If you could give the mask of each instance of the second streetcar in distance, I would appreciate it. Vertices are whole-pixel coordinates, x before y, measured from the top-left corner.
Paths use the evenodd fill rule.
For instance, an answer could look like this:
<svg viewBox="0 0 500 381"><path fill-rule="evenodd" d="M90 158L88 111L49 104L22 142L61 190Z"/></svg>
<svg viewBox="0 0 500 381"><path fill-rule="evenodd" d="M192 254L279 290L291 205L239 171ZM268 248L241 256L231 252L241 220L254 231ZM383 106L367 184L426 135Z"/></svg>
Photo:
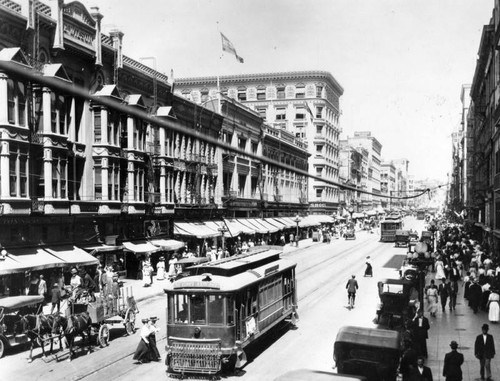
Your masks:
<svg viewBox="0 0 500 381"><path fill-rule="evenodd" d="M296 263L280 257L283 248L272 246L253 247L251 252L191 267L187 276L174 282L165 289L167 297L167 364L169 372L182 374L189 373L214 374L220 371L223 364L229 369L243 366L246 361L245 347L271 330L285 319L295 322L297 305L295 271Z"/></svg>

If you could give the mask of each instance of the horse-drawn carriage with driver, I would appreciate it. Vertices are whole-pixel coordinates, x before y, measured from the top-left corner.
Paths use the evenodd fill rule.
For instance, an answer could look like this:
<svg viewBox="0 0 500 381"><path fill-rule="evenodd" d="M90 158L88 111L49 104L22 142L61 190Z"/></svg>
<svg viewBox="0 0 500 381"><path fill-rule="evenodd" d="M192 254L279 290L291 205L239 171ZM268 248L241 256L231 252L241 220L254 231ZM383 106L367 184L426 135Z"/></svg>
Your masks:
<svg viewBox="0 0 500 381"><path fill-rule="evenodd" d="M36 339L36 337L29 335L27 330L22 329L27 321L36 316L41 312L44 300L43 296L24 295L7 297L0 299L0 358L4 356L6 349L26 344Z"/></svg>

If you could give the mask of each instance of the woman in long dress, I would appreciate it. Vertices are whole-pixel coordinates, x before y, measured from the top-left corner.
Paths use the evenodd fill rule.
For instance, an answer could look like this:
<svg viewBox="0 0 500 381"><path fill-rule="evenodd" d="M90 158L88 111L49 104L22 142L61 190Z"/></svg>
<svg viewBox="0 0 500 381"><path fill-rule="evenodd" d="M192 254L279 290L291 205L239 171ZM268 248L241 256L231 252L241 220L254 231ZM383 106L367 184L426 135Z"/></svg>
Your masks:
<svg viewBox="0 0 500 381"><path fill-rule="evenodd" d="M159 258L159 262L157 263L157 267L156 274L157 280L164 280L165 278L165 261L163 256Z"/></svg>
<svg viewBox="0 0 500 381"><path fill-rule="evenodd" d="M427 293L428 305L428 312L429 312L431 316L435 317L438 307L438 290L434 283L434 280L431 280L431 284L427 290L426 295Z"/></svg>
<svg viewBox="0 0 500 381"><path fill-rule="evenodd" d="M490 322L494 323L498 323L500 319L500 308L499 304L500 300L500 296L497 290L495 289L496 290L492 290L489 296L488 301L489 309L489 313L488 317Z"/></svg>
<svg viewBox="0 0 500 381"><path fill-rule="evenodd" d="M152 358L149 338L151 333L150 320L148 319L142 319L143 326L142 327L140 333L141 338L139 343L134 354L133 359L134 360L141 364L150 362Z"/></svg>
<svg viewBox="0 0 500 381"><path fill-rule="evenodd" d="M440 280L447 277L446 276L444 269L444 264L440 257L438 257L435 263L436 274L435 275L435 279L436 279Z"/></svg>

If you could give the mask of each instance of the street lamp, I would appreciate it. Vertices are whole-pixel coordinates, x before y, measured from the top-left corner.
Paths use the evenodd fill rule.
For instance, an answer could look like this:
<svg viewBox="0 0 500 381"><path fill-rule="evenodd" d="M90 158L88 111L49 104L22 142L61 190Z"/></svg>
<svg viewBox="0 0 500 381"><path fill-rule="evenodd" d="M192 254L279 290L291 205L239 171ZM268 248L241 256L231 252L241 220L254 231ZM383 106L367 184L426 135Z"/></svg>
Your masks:
<svg viewBox="0 0 500 381"><path fill-rule="evenodd" d="M298 248L299 236L299 224L301 220L300 216L297 214L294 220L294 221L296 224L296 245Z"/></svg>
<svg viewBox="0 0 500 381"><path fill-rule="evenodd" d="M218 229L221 233L221 240L222 256L220 257L224 257L225 255L225 235L223 234L229 230L222 226Z"/></svg>
<svg viewBox="0 0 500 381"><path fill-rule="evenodd" d="M0 252L0 260L5 260L7 255L7 251L4 249L3 248Z"/></svg>

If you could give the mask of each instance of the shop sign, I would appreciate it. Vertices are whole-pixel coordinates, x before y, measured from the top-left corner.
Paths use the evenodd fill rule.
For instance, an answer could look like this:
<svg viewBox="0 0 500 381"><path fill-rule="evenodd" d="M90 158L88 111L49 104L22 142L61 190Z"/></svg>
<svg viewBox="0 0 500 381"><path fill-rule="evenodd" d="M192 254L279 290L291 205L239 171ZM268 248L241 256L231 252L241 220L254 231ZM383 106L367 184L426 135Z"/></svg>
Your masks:
<svg viewBox="0 0 500 381"><path fill-rule="evenodd" d="M310 206L312 208L325 208L327 207L326 203L311 203Z"/></svg>

